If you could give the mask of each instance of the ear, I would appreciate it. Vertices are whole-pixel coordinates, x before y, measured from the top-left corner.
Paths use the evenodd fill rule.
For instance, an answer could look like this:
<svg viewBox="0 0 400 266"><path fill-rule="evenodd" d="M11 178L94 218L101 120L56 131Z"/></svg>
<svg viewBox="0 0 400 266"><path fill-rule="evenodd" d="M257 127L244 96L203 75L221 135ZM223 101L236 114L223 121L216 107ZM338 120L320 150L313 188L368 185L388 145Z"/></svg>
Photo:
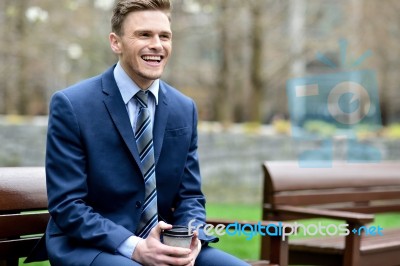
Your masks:
<svg viewBox="0 0 400 266"><path fill-rule="evenodd" d="M120 37L116 34L117 33L111 32L109 36L110 45L112 50L114 53L119 55L121 52L121 42Z"/></svg>

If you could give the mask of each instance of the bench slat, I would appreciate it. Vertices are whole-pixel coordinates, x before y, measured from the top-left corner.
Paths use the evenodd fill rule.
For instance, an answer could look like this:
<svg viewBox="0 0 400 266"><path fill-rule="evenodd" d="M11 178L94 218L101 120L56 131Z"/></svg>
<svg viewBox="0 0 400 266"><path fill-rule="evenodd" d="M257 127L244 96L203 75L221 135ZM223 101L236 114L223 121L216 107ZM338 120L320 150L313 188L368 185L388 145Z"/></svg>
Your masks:
<svg viewBox="0 0 400 266"><path fill-rule="evenodd" d="M7 240L0 240L0 260L7 258L11 258L16 257L18 258L23 257L27 257L30 253L33 248L38 242L40 239L40 237L34 237L25 239Z"/></svg>
<svg viewBox="0 0 400 266"><path fill-rule="evenodd" d="M276 211L282 214L286 214L299 217L299 218L325 218L341 220L346 220L346 221L358 224L365 224L374 221L374 216L370 214L355 213L343 211L330 210L322 209L315 209L302 207L298 207L286 205L272 207L270 204L264 204L264 209L271 213Z"/></svg>
<svg viewBox="0 0 400 266"><path fill-rule="evenodd" d="M309 191L308 194L298 194L294 193L289 195L275 195L275 204L293 205L297 206L315 204L338 203L349 202L358 202L378 200L387 200L400 199L400 188L399 190L387 191L389 190L381 191L345 191L347 192L339 191L325 191L321 192Z"/></svg>
<svg viewBox="0 0 400 266"><path fill-rule="evenodd" d="M47 209L47 200L46 187L45 172L43 167L20 167L16 168L10 167L2 168L0 172L0 209L2 213L9 211Z"/></svg>
<svg viewBox="0 0 400 266"><path fill-rule="evenodd" d="M370 214L383 213L396 212L400 212L400 204L389 204L387 205L367 206L357 206L345 208L334 208L335 210L344 211L354 212Z"/></svg>
<svg viewBox="0 0 400 266"><path fill-rule="evenodd" d="M400 185L399 170L400 167L399 162L363 163L357 163L335 162L331 168L300 168L298 162L290 161L269 161L264 163L263 168L267 183L271 178L273 187L271 188L266 187L274 192L285 191L308 190L315 190L337 188L357 188L382 186L386 186L390 187L394 185Z"/></svg>
<svg viewBox="0 0 400 266"><path fill-rule="evenodd" d="M20 214L0 215L0 238L7 238L18 237L23 235L38 234L43 233L45 230L50 216L49 213L35 213L31 214Z"/></svg>
<svg viewBox="0 0 400 266"><path fill-rule="evenodd" d="M332 236L325 238L315 238L293 239L288 240L292 249L299 250L311 250L315 252L319 252L322 248L324 252L333 253L343 253L344 249L345 240L345 236ZM383 236L363 235L361 239L361 245L360 249L362 253L377 252L381 250L387 250L391 249L398 250L400 247L400 229L388 229L383 231ZM317 241L319 246L314 245Z"/></svg>
<svg viewBox="0 0 400 266"><path fill-rule="evenodd" d="M377 252L366 254L360 258L359 266L360 265L365 266L396 266L400 265L400 253L397 247L397 250L385 250L381 252L375 253Z"/></svg>

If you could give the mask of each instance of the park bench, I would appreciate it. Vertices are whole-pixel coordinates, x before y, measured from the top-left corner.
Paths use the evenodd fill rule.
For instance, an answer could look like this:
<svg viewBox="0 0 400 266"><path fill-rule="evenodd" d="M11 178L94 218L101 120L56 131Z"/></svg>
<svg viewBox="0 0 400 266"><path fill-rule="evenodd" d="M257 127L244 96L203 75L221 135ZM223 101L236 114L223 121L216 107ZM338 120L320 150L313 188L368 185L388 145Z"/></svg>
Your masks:
<svg viewBox="0 0 400 266"><path fill-rule="evenodd" d="M349 234L345 236L327 236L316 239L316 237L289 240L289 265L324 265L371 266L400 265L400 229L382 229L383 236L378 235L378 230L365 232L365 230L374 219L374 214L381 213L400 212L400 162L358 163L334 162L331 168L300 168L298 162L284 162L272 161L263 163L264 177L263 208L263 220L288 221L292 223L296 220L310 218L325 218L338 220L348 224ZM261 259L269 256L269 244L263 238ZM304 228L298 227L298 234ZM357 232L363 232L360 236Z"/></svg>
<svg viewBox="0 0 400 266"><path fill-rule="evenodd" d="M28 256L33 248L39 240L44 232L50 215L46 212L47 206L47 199L44 168L20 168L0 168L0 266L14 266L18 265L19 258Z"/></svg>
<svg viewBox="0 0 400 266"><path fill-rule="evenodd" d="M0 266L14 266L18 265L19 258L27 257L33 248L38 242L45 231L49 216L47 209L47 197L46 190L45 171L43 167L5 167L0 169ZM270 244L273 249L272 255L270 262L263 260L250 262L255 266L278 265L287 266L287 242L283 241L281 242L279 237L274 237ZM237 221L217 220L210 220L206 223L215 224L229 224Z"/></svg>

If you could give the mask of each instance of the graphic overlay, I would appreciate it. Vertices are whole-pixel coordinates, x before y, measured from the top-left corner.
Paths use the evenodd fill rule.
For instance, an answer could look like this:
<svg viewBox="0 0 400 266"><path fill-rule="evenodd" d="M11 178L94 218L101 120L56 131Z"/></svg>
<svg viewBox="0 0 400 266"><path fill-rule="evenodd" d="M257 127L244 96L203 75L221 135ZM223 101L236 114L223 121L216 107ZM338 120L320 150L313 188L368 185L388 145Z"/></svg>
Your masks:
<svg viewBox="0 0 400 266"><path fill-rule="evenodd" d="M222 224L218 224L215 226L211 224L193 226L196 222L194 219L188 222L189 233L194 230L198 231L201 227L207 236L221 236L225 235L232 236L245 236L246 240L250 240L254 237L258 235L262 237L267 236L280 236L283 241L288 237L293 235L308 236L346 236L351 234L356 235L367 235L379 237L384 235L384 228L379 225L363 226L350 230L349 224L341 223L336 224L332 223L324 224L320 222L316 223L304 224L299 222L287 223L277 222L276 224L262 225L261 221L254 224L240 224L236 222L226 225Z"/></svg>
<svg viewBox="0 0 400 266"><path fill-rule="evenodd" d="M334 71L327 74L310 76L292 79L287 82L287 92L292 131L292 135L296 142L302 142L295 146L302 147L298 156L300 167L319 168L332 167L333 161L337 159L352 162L377 162L381 160L381 155L380 151L367 142L358 137L361 130L375 132L381 127L381 119L377 81L375 71L367 69L355 70L367 57L371 56L371 52L366 52L348 67L346 63L347 42L340 41L340 56L341 64L340 68L320 52L316 58ZM344 151L338 153L335 149L340 144Z"/></svg>

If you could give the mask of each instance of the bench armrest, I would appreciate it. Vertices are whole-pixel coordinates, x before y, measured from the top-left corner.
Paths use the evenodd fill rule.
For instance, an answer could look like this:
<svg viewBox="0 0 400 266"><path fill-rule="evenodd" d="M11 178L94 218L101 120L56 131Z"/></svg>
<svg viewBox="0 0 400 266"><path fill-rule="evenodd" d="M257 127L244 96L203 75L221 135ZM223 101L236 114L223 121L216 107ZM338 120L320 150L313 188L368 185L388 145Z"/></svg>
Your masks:
<svg viewBox="0 0 400 266"><path fill-rule="evenodd" d="M344 211L341 211L311 208L298 207L285 205L276 206L272 209L270 204L265 204L264 208L269 211L287 214L300 215L304 217L311 218L316 218L314 217L323 218L327 218L339 220L344 220L349 223L356 224L366 224L374 221L374 215Z"/></svg>

